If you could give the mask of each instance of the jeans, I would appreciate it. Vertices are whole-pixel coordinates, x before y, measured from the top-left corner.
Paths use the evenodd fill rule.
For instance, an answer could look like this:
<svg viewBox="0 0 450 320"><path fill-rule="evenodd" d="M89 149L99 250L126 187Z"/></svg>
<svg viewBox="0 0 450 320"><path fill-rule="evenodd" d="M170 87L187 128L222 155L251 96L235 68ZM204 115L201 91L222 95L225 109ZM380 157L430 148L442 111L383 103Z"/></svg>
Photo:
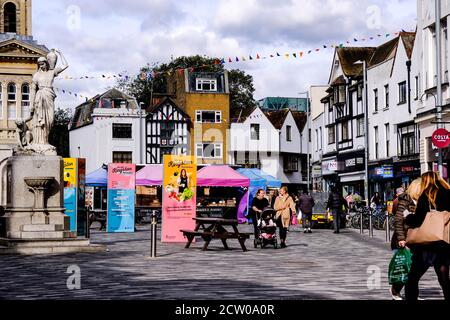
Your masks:
<svg viewBox="0 0 450 320"><path fill-rule="evenodd" d="M340 232L340 213L338 209L333 209L332 212L333 216L333 220L334 230L337 234L338 233Z"/></svg>
<svg viewBox="0 0 450 320"><path fill-rule="evenodd" d="M308 229L306 228L311 228L312 213L310 214L308 214L302 213L302 222L303 228Z"/></svg>

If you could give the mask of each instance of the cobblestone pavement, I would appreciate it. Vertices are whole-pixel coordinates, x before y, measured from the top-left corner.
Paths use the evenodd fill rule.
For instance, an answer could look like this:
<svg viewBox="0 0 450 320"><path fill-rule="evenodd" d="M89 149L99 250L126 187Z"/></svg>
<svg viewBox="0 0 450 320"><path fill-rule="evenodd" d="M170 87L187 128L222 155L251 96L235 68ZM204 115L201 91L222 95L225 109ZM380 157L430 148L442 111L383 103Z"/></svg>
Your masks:
<svg viewBox="0 0 450 320"><path fill-rule="evenodd" d="M316 230L311 234L303 234L298 226L292 227L288 235L288 248L276 250L270 247L263 249L254 249L252 240L246 242L250 252L243 252L236 240L229 240L230 250L225 252L220 241L211 242L209 251L201 252L201 240L189 249L184 249L184 244L158 244L158 259L149 259L150 241L149 226L138 226L136 234L108 234L92 231L92 243L107 244L109 252L93 254L76 254L45 256L0 256L1 283L0 290L0 299L287 299L364 299L379 300L390 299L387 269L392 254L383 234L376 231L376 238L370 239L366 233L362 236L356 230L344 230L338 236L329 230ZM421 283L421 297L428 299L442 299L442 294L434 272L429 270ZM81 270L81 290L68 290L66 284L68 276L67 267L77 265ZM381 283L370 281L371 270L379 271ZM251 226L243 225L240 231L251 231ZM368 287L368 283L376 285Z"/></svg>

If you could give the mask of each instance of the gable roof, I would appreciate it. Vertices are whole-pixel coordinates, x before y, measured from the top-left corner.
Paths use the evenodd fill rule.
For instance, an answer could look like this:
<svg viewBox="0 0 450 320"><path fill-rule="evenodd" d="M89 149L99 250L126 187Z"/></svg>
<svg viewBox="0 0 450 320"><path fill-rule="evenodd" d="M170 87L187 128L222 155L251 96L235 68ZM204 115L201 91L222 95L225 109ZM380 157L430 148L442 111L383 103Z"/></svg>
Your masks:
<svg viewBox="0 0 450 320"><path fill-rule="evenodd" d="M362 75L363 71L363 63L355 63L358 61L365 61L368 63L376 49L375 47L343 47L341 48L337 48L337 53L343 72L346 77L357 77Z"/></svg>
<svg viewBox="0 0 450 320"><path fill-rule="evenodd" d="M300 132L304 132L303 131L307 123L307 115L305 112L293 111L292 110L292 114L296 123L297 126Z"/></svg>
<svg viewBox="0 0 450 320"><path fill-rule="evenodd" d="M95 108L113 109L114 104L105 105L102 100L105 99L112 101L117 100L127 100L127 109L135 110L139 109L137 102L134 98L122 92L115 88L114 88L107 91L102 94L98 94L89 100L76 107L73 117L69 126L69 130L74 130L93 123L92 115Z"/></svg>
<svg viewBox="0 0 450 320"><path fill-rule="evenodd" d="M263 112L275 128L279 130L282 128L287 116L290 111L289 109L284 109L275 111L267 112Z"/></svg>
<svg viewBox="0 0 450 320"><path fill-rule="evenodd" d="M230 112L230 118L232 123L242 123L259 107L255 106L253 107L249 107L242 109L231 109Z"/></svg>
<svg viewBox="0 0 450 320"><path fill-rule="evenodd" d="M182 114L184 118L188 119L190 118L188 114L187 114L179 107L178 106L174 100L169 97L164 97L159 103L148 109L147 110L147 116L153 116L151 115L159 110L159 109L168 104L172 106L174 108L178 110L178 112Z"/></svg>

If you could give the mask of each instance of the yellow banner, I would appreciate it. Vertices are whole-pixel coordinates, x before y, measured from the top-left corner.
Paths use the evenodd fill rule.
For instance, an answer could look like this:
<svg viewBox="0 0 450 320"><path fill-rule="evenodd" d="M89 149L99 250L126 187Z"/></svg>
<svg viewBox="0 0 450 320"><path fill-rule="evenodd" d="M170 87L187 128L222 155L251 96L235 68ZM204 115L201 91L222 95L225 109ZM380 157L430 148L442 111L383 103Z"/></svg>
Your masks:
<svg viewBox="0 0 450 320"><path fill-rule="evenodd" d="M64 158L64 187L67 188L76 188L77 186L77 159L73 158Z"/></svg>

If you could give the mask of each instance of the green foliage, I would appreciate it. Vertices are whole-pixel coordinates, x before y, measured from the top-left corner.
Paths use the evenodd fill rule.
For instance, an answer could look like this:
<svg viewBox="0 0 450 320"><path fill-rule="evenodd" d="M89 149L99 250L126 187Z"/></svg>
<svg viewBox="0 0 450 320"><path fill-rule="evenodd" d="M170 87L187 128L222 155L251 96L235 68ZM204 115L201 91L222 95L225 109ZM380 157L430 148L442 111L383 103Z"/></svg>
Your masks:
<svg viewBox="0 0 450 320"><path fill-rule="evenodd" d="M139 103L143 103L148 106L152 96L152 92L158 94L167 94L167 74L176 72L180 69L194 68L206 72L220 72L224 71L223 65L218 63L221 59L204 57L197 55L195 56L186 56L180 57L168 63L156 65L152 66L148 64L141 68L140 72L147 73L151 71L157 75L154 79L142 79L137 75L134 77L126 79L120 79L117 84L117 88L135 97ZM253 77L240 70L231 70L229 73L229 80L231 111L243 108L253 108L256 104L253 95L255 90L253 84Z"/></svg>
<svg viewBox="0 0 450 320"><path fill-rule="evenodd" d="M59 108L55 110L54 121L51 131L49 135L49 143L57 148L57 152L59 156L64 157L70 157L69 136L69 127L68 127L73 115L72 111L69 109L61 109Z"/></svg>

